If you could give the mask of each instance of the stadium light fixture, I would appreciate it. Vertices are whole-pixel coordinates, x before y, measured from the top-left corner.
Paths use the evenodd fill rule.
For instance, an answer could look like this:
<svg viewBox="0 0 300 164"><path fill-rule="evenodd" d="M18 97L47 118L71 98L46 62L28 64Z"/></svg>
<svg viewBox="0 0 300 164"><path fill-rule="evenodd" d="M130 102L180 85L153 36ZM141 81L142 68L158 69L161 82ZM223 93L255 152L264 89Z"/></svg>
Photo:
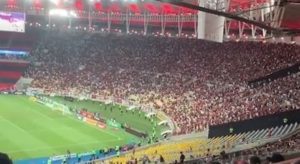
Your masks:
<svg viewBox="0 0 300 164"><path fill-rule="evenodd" d="M68 11L64 9L52 9L49 11L49 15L52 16L67 17L77 17L77 14L73 11Z"/></svg>
<svg viewBox="0 0 300 164"><path fill-rule="evenodd" d="M68 17L68 14L66 10L62 9L52 9L49 11L49 15L51 16L55 16L53 15L63 17Z"/></svg>
<svg viewBox="0 0 300 164"><path fill-rule="evenodd" d="M75 11L74 11L69 11L69 17L75 17L76 19L77 15Z"/></svg>

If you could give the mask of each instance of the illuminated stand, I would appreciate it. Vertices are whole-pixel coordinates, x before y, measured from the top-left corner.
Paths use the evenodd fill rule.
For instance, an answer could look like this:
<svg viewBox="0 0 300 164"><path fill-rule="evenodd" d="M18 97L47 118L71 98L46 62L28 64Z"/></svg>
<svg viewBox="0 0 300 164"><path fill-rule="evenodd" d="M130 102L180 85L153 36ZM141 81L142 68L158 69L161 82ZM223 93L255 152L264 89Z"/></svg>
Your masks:
<svg viewBox="0 0 300 164"><path fill-rule="evenodd" d="M218 42L223 42L224 32L225 17L221 16L214 15L199 11L198 14L198 28L197 33L198 39L203 39ZM199 6L215 10L222 11L227 11L228 9L229 4L229 0L199 0Z"/></svg>

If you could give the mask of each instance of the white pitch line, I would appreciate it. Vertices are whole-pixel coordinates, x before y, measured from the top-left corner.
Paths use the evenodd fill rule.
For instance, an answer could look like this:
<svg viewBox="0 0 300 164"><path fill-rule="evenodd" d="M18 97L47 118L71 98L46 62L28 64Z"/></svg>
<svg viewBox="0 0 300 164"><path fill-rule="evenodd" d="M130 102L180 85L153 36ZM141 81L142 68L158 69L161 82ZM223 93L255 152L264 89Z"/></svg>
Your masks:
<svg viewBox="0 0 300 164"><path fill-rule="evenodd" d="M6 153L10 153L27 152L31 152L45 150L51 150L57 148L62 148L70 146L90 145L93 144L103 144L117 141L121 141L122 139L116 135L115 135L112 133L106 131L95 126L90 125L86 125L102 132L117 138L118 139L100 141L94 142L79 143L73 144L69 144L57 146L46 147L31 149L24 149L20 151L9 151ZM1 116L0 117L0 121L4 121L8 123L14 127L30 135L32 135L27 131L17 125L5 118ZM54 120L55 122L55 119L48 116L39 111L30 109L30 111L32 111L36 113L49 120ZM88 124L72 117L64 116L68 118L68 119L72 119L84 124ZM73 128L68 126L68 128L74 129Z"/></svg>
<svg viewBox="0 0 300 164"><path fill-rule="evenodd" d="M100 131L107 134L112 136L116 138L118 138L118 136L113 134L114 133L110 133L106 131L105 130L95 126L90 125L86 125ZM55 122L55 119L48 116L39 111L30 109L30 110L36 112L34 113L39 113L37 114L44 116L42 117L47 117L47 119L54 120ZM67 116L63 116L69 119L71 119L84 124L88 124L83 122L83 121L73 118L75 117ZM52 110L52 109L49 108L49 110L53 111ZM44 105L38 104L42 106Z"/></svg>
<svg viewBox="0 0 300 164"><path fill-rule="evenodd" d="M1 121L4 121L8 123L12 126L18 129L23 132L28 133L26 134L31 134L29 133L25 130L12 122L5 118L1 116L0 117Z"/></svg>
<svg viewBox="0 0 300 164"><path fill-rule="evenodd" d="M57 148L62 148L66 147L67 150L68 148L68 146L75 146L79 145L77 146L84 145L99 144L100 144L113 142L118 141L120 140L115 140L116 139L112 140L106 140L102 141L90 142L82 143L68 144L57 146L53 146L46 148L47 147L42 148L28 149L23 149L20 151L7 151L5 152L9 154L10 153L26 152L31 152L45 150L49 150Z"/></svg>

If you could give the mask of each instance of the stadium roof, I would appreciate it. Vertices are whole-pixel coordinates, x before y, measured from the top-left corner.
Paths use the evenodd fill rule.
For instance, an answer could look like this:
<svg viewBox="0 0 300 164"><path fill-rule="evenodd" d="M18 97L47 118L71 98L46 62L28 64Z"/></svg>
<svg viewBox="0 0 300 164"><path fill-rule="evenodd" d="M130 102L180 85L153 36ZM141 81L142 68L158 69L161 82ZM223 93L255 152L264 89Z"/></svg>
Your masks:
<svg viewBox="0 0 300 164"><path fill-rule="evenodd" d="M190 12L196 12L185 8L181 8L165 3L161 3L156 0L1 0L0 5L15 6L21 7L28 6L35 8L61 7L68 8L73 8L79 10L88 10L91 6L91 9L99 11L118 11L120 12L128 9L132 12L142 12L147 11L153 13L157 13L162 12L167 13ZM230 0L230 7L234 9L235 8L243 8L241 9L248 8L252 3L253 5L253 0ZM198 4L198 0L183 0L186 2L194 4ZM255 0L255 3L262 3L267 0Z"/></svg>
<svg viewBox="0 0 300 164"><path fill-rule="evenodd" d="M136 14L143 13L170 14L179 14L186 13L190 14L197 13L197 11L182 7L176 6L166 3L158 2L158 0L2 0L0 2L0 6L6 6L6 8L17 8L25 10L29 9L33 9L37 10L44 9L48 10L49 9L58 8L71 9L77 11L85 11L108 12L116 12L120 13L129 11ZM282 20L282 26L288 28L295 28L300 29L300 2L297 0L285 0L292 3L286 6L285 13ZM235 13L242 10L249 11L250 6L263 4L266 2L273 1L275 0L230 0L229 13ZM199 0L182 0L188 3L197 4Z"/></svg>

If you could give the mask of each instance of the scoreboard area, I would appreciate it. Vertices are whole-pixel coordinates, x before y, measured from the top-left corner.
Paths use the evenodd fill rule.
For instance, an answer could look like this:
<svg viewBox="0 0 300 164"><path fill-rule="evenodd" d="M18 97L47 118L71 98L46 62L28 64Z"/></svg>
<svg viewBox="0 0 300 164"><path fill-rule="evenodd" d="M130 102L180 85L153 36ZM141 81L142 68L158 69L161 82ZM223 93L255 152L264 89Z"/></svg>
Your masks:
<svg viewBox="0 0 300 164"><path fill-rule="evenodd" d="M0 31L15 32L19 32L24 33L25 31L26 14L25 13L17 12L8 12L0 11Z"/></svg>

